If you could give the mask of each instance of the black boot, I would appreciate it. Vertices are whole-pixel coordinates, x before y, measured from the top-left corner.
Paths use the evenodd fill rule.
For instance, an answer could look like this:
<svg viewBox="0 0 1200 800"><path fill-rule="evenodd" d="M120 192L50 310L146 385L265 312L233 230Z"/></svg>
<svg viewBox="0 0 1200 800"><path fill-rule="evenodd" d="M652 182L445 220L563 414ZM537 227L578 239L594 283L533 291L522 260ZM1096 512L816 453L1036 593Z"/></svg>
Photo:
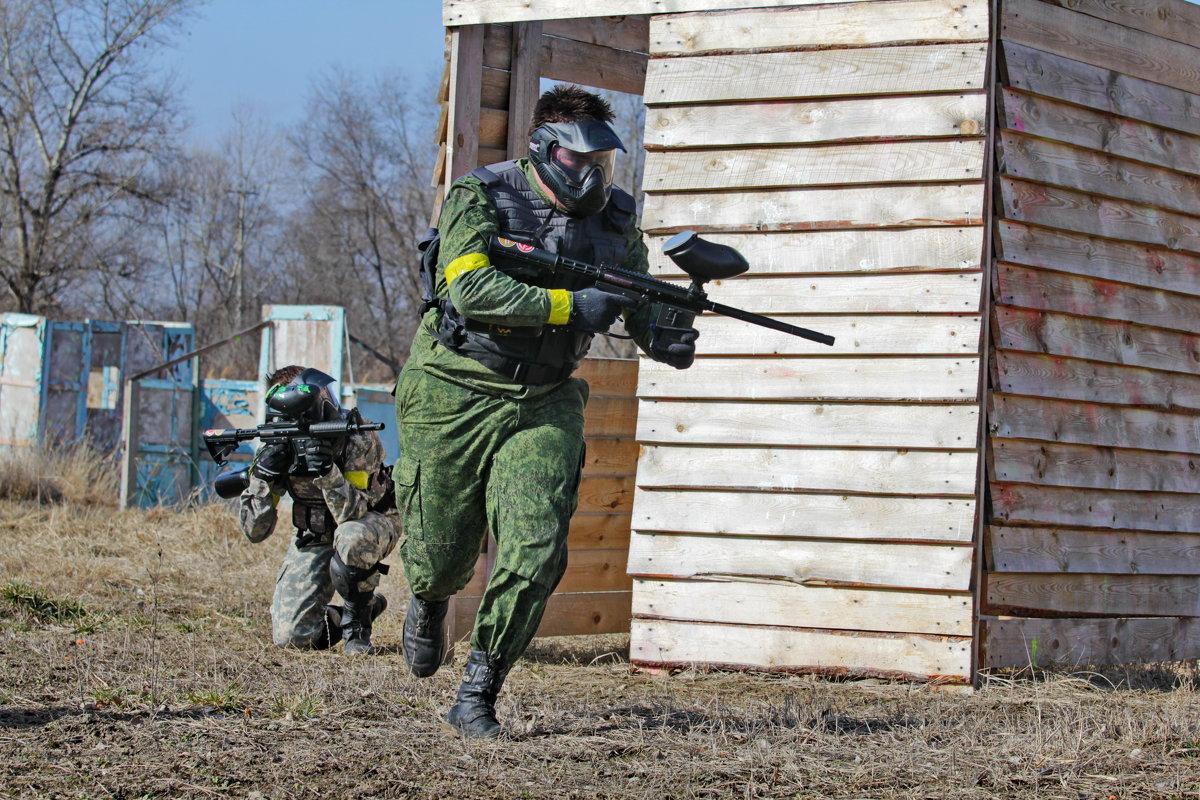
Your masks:
<svg viewBox="0 0 1200 800"><path fill-rule="evenodd" d="M353 594L344 600L344 609L340 620L341 634L345 641L344 650L347 654L374 654L378 652L371 642L372 622L387 608L387 600L382 594L371 592Z"/></svg>
<svg viewBox="0 0 1200 800"><path fill-rule="evenodd" d="M445 657L447 645L444 628L444 622L449 604L449 600L433 601L425 600L413 594L410 599L403 631L403 651L411 672L415 677L431 677L439 668Z"/></svg>
<svg viewBox="0 0 1200 800"><path fill-rule="evenodd" d="M335 605L325 605L324 610L323 629L311 647L316 650L322 650L330 648L337 644L341 639L342 634L341 627L342 607Z"/></svg>
<svg viewBox="0 0 1200 800"><path fill-rule="evenodd" d="M512 665L502 658L490 656L482 651L472 649L466 666L464 680L458 691L455 702L445 720L463 738L496 738L503 731L495 716L494 706L497 696Z"/></svg>

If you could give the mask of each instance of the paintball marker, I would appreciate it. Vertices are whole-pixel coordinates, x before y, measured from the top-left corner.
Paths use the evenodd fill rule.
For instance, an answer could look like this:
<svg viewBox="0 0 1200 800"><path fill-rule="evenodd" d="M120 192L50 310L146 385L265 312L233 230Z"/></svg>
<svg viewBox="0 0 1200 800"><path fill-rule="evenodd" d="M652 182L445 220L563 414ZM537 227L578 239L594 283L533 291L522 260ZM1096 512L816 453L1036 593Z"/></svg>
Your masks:
<svg viewBox="0 0 1200 800"><path fill-rule="evenodd" d="M660 305L651 327L679 331L690 329L698 312L709 311L827 345L833 345L835 337L708 300L703 284L709 281L729 278L746 272L749 266L744 257L731 247L701 239L694 231L683 231L664 243L664 253L691 278L691 284L685 288L638 272L607 266L597 266L560 256L534 246L495 236L489 248L491 254L499 259L554 270L568 271L593 279L597 288L636 300L645 299Z"/></svg>
<svg viewBox="0 0 1200 800"><path fill-rule="evenodd" d="M318 400L319 387L302 383L272 388L267 397L268 414L269 421L250 429L211 429L204 432L203 439L210 454L219 466L224 466L230 454L244 441L259 439L263 444L284 443L290 447L292 462L287 473L294 475L310 475L315 473L308 464L305 455L307 442L311 439L338 439L364 431L381 430L386 426L382 423L368 423L363 421L357 410L351 410L347 419L331 421L311 421L305 418ZM214 481L214 489L221 498L237 497L249 484L249 467L240 470L223 472Z"/></svg>

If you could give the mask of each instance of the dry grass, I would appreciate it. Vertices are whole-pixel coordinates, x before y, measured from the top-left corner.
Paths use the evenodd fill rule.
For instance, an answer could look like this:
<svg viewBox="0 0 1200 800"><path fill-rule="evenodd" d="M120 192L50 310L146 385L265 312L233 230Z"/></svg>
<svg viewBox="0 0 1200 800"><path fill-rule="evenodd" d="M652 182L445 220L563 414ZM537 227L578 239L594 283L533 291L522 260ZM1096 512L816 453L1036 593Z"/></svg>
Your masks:
<svg viewBox="0 0 1200 800"><path fill-rule="evenodd" d="M27 500L37 503L70 503L76 505L92 505L115 506L115 499L118 495L118 472L116 463L96 455L83 444L72 447L51 451L11 449L0 453L0 500Z"/></svg>
<svg viewBox="0 0 1200 800"><path fill-rule="evenodd" d="M119 512L110 504L50 503L10 494L0 500L0 533L6 544L0 587L0 797L282 797L976 798L1180 798L1200 795L1200 710L1195 665L995 677L978 693L962 694L878 681L833 681L806 677L691 671L663 679L633 672L625 659L627 636L540 640L511 676L498 708L513 735L498 743L463 742L444 734L440 722L458 679L455 669L421 682L406 675L398 652L400 613L389 613L379 620L377 638L387 651L376 659L281 651L270 647L267 603L285 541L279 536L258 547L243 542L227 509L214 505L186 511ZM394 569L383 589L398 601L405 593Z"/></svg>

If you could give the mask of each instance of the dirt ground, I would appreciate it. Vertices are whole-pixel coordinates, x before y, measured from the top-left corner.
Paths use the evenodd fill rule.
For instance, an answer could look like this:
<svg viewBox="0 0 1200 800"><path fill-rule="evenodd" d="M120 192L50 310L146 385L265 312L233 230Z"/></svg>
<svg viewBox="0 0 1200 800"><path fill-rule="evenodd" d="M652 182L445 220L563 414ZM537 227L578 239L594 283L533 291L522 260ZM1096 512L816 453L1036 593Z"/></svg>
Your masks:
<svg viewBox="0 0 1200 800"><path fill-rule="evenodd" d="M22 490L0 469L0 734L0 798L1010 798L1125 799L1200 797L1200 707L1195 664L1055 674L993 676L979 692L963 693L871 680L835 681L810 677L692 670L671 676L641 675L627 663L627 636L539 640L511 675L497 709L510 734L495 742L465 742L446 734L439 719L450 703L464 656L461 644L455 666L423 681L408 677L398 648L405 590L396 570L382 584L395 606L376 623L380 657L282 651L270 646L267 606L285 537L253 547L242 540L228 509L212 506L185 511L118 512L99 477L77 480L74 492Z"/></svg>

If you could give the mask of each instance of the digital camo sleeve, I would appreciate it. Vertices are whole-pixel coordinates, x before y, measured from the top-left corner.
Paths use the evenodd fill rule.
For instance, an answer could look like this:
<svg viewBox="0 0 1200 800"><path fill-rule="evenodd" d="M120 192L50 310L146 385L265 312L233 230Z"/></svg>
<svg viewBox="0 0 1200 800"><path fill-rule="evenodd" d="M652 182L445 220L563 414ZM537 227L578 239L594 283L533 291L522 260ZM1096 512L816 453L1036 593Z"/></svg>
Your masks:
<svg viewBox="0 0 1200 800"><path fill-rule="evenodd" d="M371 506L382 498L387 489L379 470L384 460L384 449L378 436L373 430L348 437L340 468L336 463L327 475L316 478L313 483L322 490L326 504L336 521L340 523L364 517Z"/></svg>
<svg viewBox="0 0 1200 800"><path fill-rule="evenodd" d="M271 485L261 479L251 475L249 481L249 485L243 492L240 499L241 503L239 518L241 529L246 538L253 543L261 542L271 535L277 522L277 507L281 493L276 491Z"/></svg>

